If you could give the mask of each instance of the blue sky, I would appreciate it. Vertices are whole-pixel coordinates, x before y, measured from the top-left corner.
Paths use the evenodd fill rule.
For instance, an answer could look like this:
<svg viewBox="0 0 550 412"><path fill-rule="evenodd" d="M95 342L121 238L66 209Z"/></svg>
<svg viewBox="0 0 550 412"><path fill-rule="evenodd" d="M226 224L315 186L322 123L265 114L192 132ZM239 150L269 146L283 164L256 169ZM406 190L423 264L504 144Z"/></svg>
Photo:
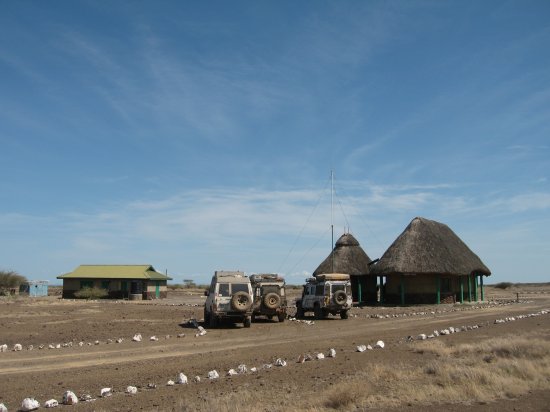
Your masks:
<svg viewBox="0 0 550 412"><path fill-rule="evenodd" d="M301 283L331 251L331 220L337 239L348 227L371 258L378 258L416 215L447 223L494 272L489 281L550 282L550 1L246 1L242 2L116 1L0 1L0 268L15 270L31 279L51 280L81 264L150 264L173 275L175 283L189 278L205 284L216 269L283 273L291 283ZM330 172L334 170L335 194L331 219Z"/></svg>

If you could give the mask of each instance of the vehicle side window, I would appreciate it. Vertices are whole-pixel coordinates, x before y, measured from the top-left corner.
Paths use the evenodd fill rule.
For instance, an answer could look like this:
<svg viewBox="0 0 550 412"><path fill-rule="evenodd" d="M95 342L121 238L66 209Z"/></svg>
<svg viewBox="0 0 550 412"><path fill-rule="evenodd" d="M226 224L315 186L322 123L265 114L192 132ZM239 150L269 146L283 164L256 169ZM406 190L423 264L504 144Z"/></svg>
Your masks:
<svg viewBox="0 0 550 412"><path fill-rule="evenodd" d="M219 284L218 285L218 295L221 296L226 297L230 296L230 293L229 284L225 283L221 283Z"/></svg>
<svg viewBox="0 0 550 412"><path fill-rule="evenodd" d="M323 296L324 294L324 285L318 285L316 286L315 295L318 296Z"/></svg>

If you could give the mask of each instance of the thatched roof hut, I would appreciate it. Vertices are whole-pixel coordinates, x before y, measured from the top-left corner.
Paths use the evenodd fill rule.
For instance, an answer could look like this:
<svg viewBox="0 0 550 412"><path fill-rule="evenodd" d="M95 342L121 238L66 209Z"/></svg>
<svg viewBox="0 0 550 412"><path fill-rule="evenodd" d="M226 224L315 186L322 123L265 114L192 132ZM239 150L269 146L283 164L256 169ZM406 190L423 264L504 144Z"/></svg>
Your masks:
<svg viewBox="0 0 550 412"><path fill-rule="evenodd" d="M415 217L400 236L390 246L377 263L370 268L370 274L386 278L380 298L380 302L387 303L453 303L458 301L463 302L465 297L470 301L478 299L478 282L481 290L481 300L484 300L483 277L491 274L489 269L447 225L420 217Z"/></svg>
<svg viewBox="0 0 550 412"><path fill-rule="evenodd" d="M349 274L351 278L353 299L357 302L376 300L376 278L367 277L370 271L369 264L371 260L354 236L349 233L345 233L337 241L334 248L329 255L317 268L313 273L313 276L330 273L344 273Z"/></svg>
<svg viewBox="0 0 550 412"><path fill-rule="evenodd" d="M329 255L317 268L313 273L313 277L319 274L334 273L346 273L352 275L364 275L369 273L369 264L371 260L362 248L359 243L353 235L349 233L344 233L337 241L334 248Z"/></svg>
<svg viewBox="0 0 550 412"><path fill-rule="evenodd" d="M464 276L475 273L488 276L492 273L476 254L472 252L464 242L445 224L420 217L415 217L400 236L396 239L383 255L377 264L371 267L371 273L379 275L396 274L434 274Z"/></svg>

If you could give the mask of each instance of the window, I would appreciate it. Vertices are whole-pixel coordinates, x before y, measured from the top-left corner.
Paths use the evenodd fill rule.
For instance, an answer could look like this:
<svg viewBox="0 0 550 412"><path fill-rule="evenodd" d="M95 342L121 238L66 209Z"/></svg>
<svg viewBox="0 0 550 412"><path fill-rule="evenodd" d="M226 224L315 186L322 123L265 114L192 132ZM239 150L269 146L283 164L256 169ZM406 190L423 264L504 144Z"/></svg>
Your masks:
<svg viewBox="0 0 550 412"><path fill-rule="evenodd" d="M232 293L243 292L248 293L249 289L247 284L246 283L242 284L234 283L236 284L232 284Z"/></svg>
<svg viewBox="0 0 550 412"><path fill-rule="evenodd" d="M229 284L225 283L221 283L219 284L218 285L218 295L221 296L230 297Z"/></svg>
<svg viewBox="0 0 550 412"><path fill-rule="evenodd" d="M322 285L317 285L315 291L315 295L318 296L323 296L324 294L324 286Z"/></svg>
<svg viewBox="0 0 550 412"><path fill-rule="evenodd" d="M106 280L107 281L102 281L101 284L101 288L104 289L108 290L109 288L110 281Z"/></svg>
<svg viewBox="0 0 550 412"><path fill-rule="evenodd" d="M87 280L85 281L80 281L80 289L89 288L93 288L93 281Z"/></svg>

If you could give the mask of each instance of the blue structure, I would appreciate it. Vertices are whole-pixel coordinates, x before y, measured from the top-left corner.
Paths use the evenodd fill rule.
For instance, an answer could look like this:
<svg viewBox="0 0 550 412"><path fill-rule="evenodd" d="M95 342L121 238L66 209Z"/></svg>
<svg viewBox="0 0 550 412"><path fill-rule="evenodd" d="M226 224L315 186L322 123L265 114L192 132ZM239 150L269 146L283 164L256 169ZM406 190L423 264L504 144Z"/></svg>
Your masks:
<svg viewBox="0 0 550 412"><path fill-rule="evenodd" d="M28 282L20 286L20 293L28 294L31 298L32 297L48 296L48 281L28 281Z"/></svg>

